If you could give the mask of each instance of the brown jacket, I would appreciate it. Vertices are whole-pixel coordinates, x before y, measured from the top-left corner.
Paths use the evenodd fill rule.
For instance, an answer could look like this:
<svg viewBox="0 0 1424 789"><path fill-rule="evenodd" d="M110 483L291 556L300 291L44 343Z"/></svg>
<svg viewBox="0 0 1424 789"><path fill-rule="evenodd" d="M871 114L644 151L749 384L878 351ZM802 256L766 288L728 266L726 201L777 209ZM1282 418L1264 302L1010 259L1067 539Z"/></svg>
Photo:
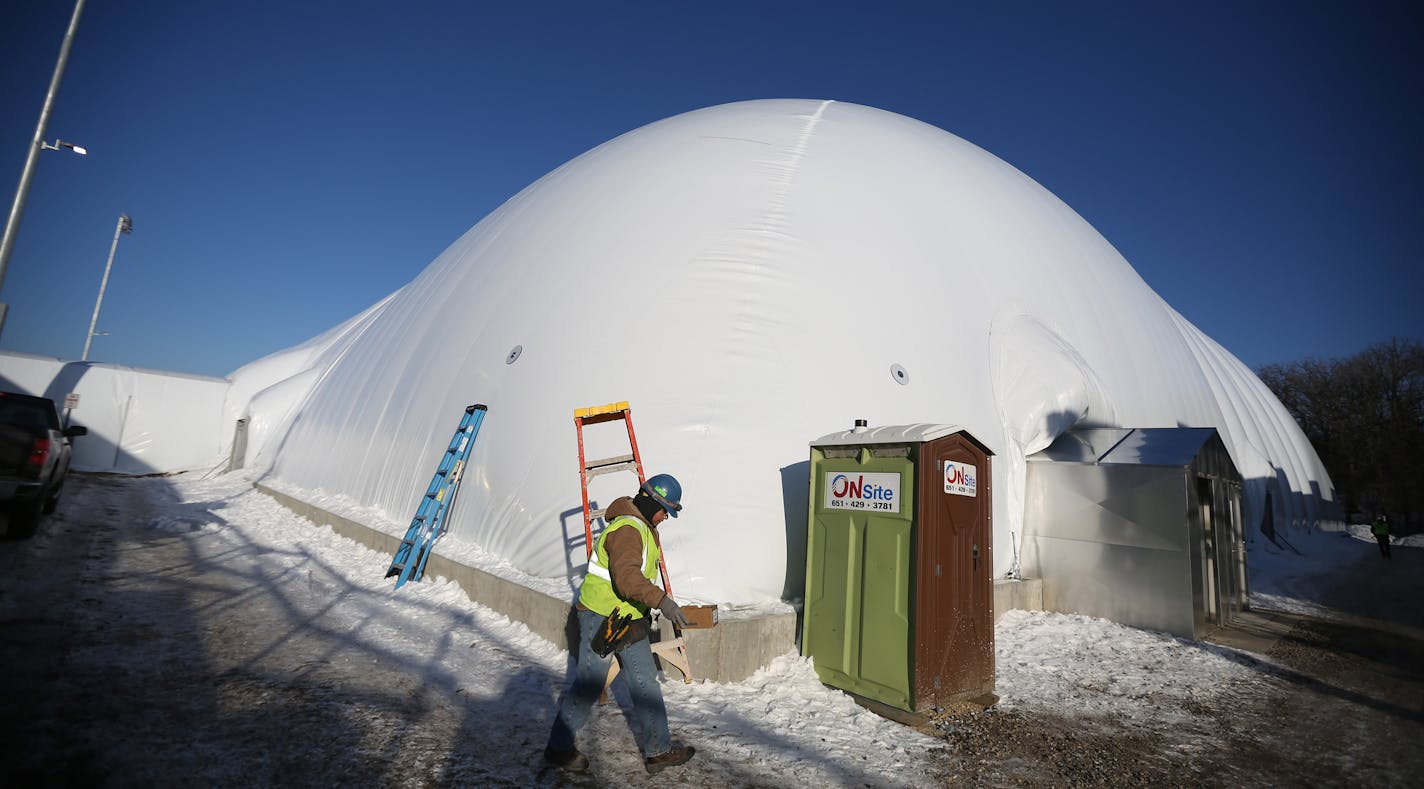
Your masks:
<svg viewBox="0 0 1424 789"><path fill-rule="evenodd" d="M604 542L608 557L611 580L615 592L620 598L654 609L661 603L666 595L662 589L649 581L643 574L644 548L640 533L635 528L623 527L609 533ZM607 508L604 521L611 522L617 517L630 516L647 523L634 505L630 497L620 497ZM657 529L648 524L652 534L660 549L660 542Z"/></svg>

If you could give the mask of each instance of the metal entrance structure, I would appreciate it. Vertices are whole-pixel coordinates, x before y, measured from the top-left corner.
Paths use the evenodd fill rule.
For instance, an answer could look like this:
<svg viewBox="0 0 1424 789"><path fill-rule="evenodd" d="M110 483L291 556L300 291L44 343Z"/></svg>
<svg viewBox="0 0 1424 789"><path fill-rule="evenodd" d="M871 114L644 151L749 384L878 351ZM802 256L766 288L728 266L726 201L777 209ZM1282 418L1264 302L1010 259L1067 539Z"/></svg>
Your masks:
<svg viewBox="0 0 1424 789"><path fill-rule="evenodd" d="M1202 638L1208 625L1227 625L1247 601L1247 582L1241 507L1242 479L1215 428L1097 428L1068 431L1043 450L1027 458L1025 517L1022 565L1025 576L1041 578L1045 609L1089 615L1194 639Z"/></svg>

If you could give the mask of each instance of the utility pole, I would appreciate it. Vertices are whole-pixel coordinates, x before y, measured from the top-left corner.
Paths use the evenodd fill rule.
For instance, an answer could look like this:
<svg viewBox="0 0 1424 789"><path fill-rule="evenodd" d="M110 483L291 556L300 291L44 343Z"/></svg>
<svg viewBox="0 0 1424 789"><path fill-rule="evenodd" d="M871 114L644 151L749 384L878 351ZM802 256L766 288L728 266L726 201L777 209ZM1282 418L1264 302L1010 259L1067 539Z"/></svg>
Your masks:
<svg viewBox="0 0 1424 789"><path fill-rule="evenodd" d="M67 62L85 1L77 0L71 21L61 47L58 59L28 154L26 162L0 245L0 288L2 288L7 266L12 253L25 203L31 184L39 155L43 147L47 126ZM0 302L0 331L2 333L8 305Z"/></svg>
<svg viewBox="0 0 1424 789"><path fill-rule="evenodd" d="M117 246L121 234L128 234L132 232L132 223L130 217L126 214L121 214L117 224L95 305L81 357L81 361L87 360L91 342L95 334L95 330Z"/></svg>

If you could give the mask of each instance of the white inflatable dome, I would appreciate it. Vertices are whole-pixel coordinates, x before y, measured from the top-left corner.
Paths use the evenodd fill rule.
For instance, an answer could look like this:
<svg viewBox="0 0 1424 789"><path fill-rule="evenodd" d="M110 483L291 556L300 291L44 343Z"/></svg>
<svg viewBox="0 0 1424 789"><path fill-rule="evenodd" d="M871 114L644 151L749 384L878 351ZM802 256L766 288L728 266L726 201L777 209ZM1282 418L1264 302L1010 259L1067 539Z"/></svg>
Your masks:
<svg viewBox="0 0 1424 789"><path fill-rule="evenodd" d="M764 99L689 112L625 134L550 172L470 230L403 288L356 318L305 345L252 364L234 374L235 389L254 393L233 415L253 417L251 456L282 489L379 511L402 534L466 405L488 404L447 542L474 546L537 578L571 579L584 563L574 409L629 400L646 473L672 472L684 485L684 515L662 531L679 598L746 605L796 594L805 531L808 441L866 418L872 426L924 422L962 425L996 454L993 467L995 575L1014 572L1023 512L1024 458L1073 425L1216 426L1246 480L1247 529L1259 524L1269 490L1277 525L1314 523L1332 507L1333 488L1316 454L1279 403L1248 369L1169 307L1095 230L1045 189L995 156L940 129L886 111L830 101ZM616 425L590 428L590 456L624 453ZM634 489L632 475L609 475L592 492L601 505Z"/></svg>

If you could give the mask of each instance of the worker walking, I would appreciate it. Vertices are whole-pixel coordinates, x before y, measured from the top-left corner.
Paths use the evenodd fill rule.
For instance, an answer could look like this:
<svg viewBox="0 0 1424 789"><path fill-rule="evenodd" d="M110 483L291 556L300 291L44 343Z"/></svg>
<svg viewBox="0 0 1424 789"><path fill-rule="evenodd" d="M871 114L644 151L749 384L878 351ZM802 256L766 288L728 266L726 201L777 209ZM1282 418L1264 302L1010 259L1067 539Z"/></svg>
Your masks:
<svg viewBox="0 0 1424 789"><path fill-rule="evenodd" d="M561 697L545 754L545 761L571 772L586 772L589 761L575 746L575 734L589 718L594 702L602 694L613 656L617 657L633 703L632 719L648 774L687 762L694 755L694 747L671 745L666 709L648 636L651 610L655 608L674 624L684 628L688 621L677 603L655 584L661 550L657 527L670 516L676 518L681 507L681 486L673 476L661 473L648 479L634 496L617 498L606 510L607 525L596 542L575 608L580 632L574 681Z"/></svg>
<svg viewBox="0 0 1424 789"><path fill-rule="evenodd" d="M1382 557L1386 559L1390 558L1390 540L1391 538L1390 527L1386 514L1381 513L1375 520L1372 526L1372 532L1378 543Z"/></svg>

